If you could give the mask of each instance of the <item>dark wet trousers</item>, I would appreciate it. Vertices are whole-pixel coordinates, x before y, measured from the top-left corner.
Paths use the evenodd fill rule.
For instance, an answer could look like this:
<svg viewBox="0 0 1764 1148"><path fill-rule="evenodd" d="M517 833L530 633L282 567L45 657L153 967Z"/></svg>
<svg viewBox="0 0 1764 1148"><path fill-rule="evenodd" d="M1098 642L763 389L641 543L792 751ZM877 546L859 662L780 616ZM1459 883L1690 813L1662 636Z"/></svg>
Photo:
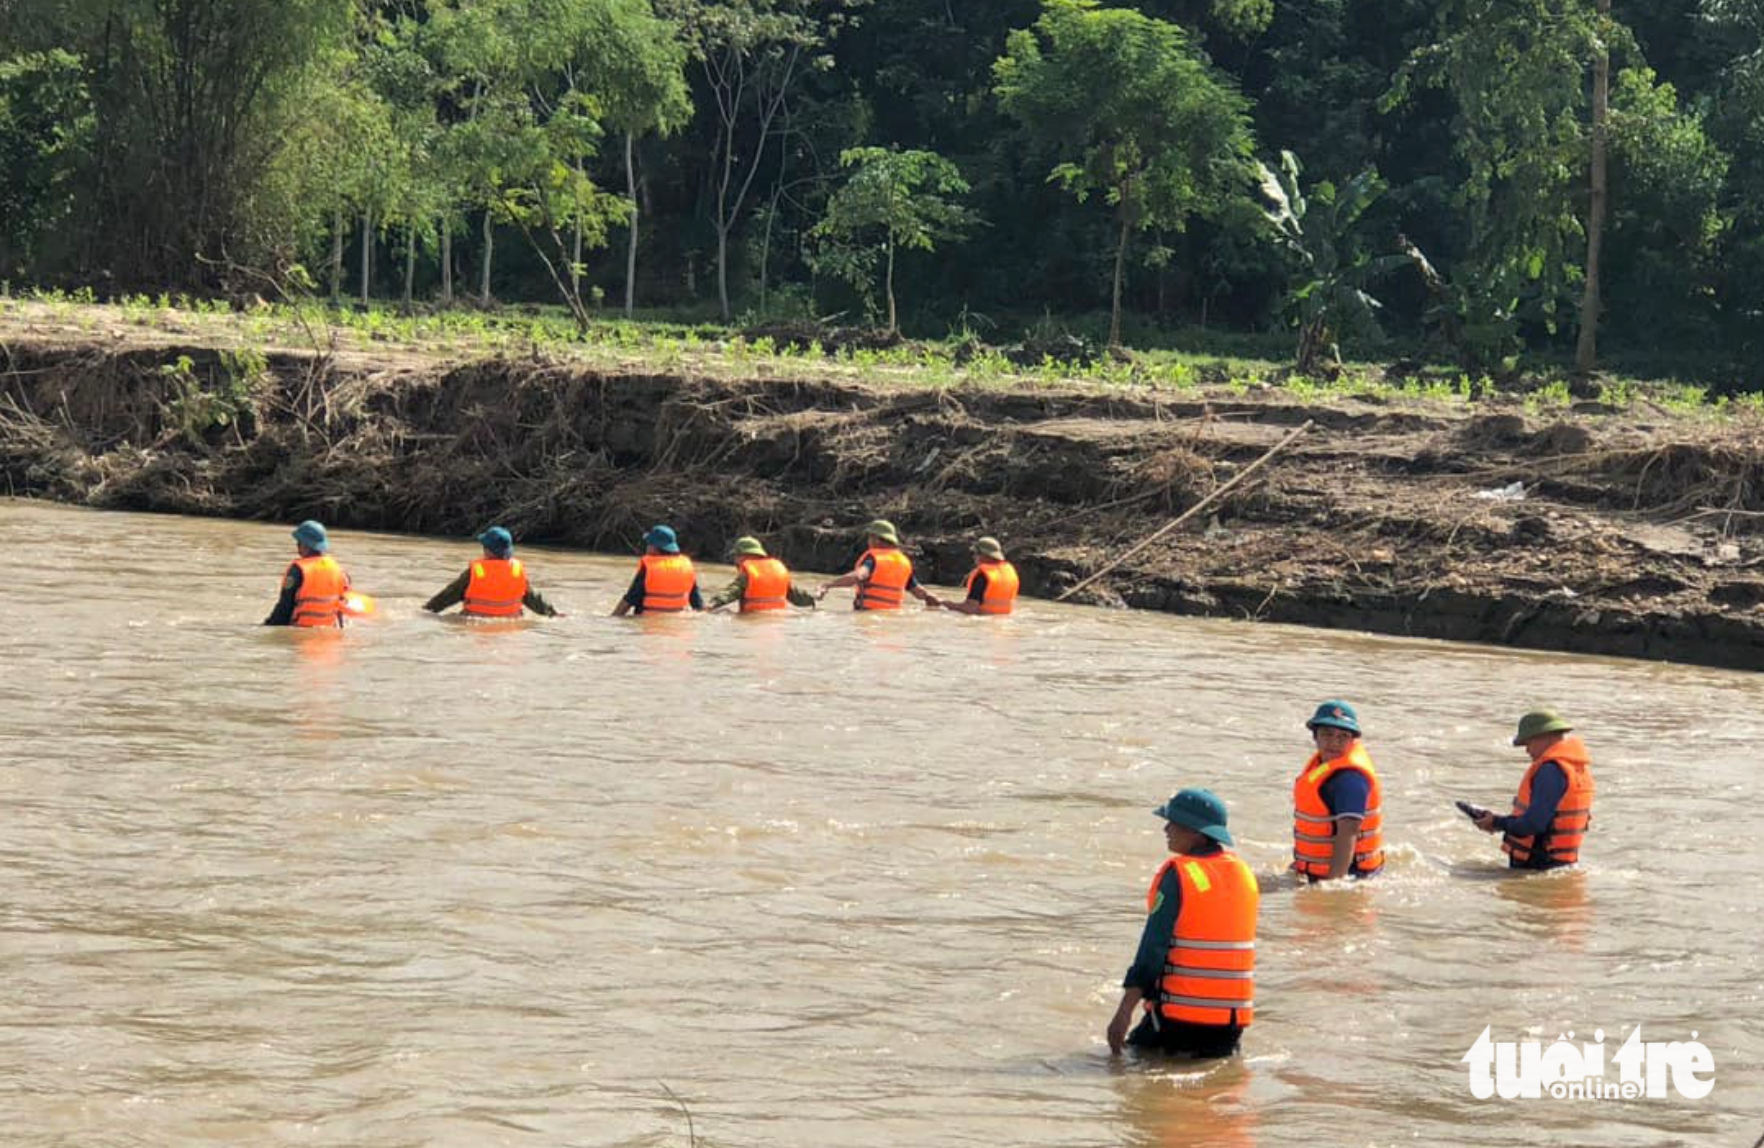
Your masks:
<svg viewBox="0 0 1764 1148"><path fill-rule="evenodd" d="M1127 1045L1137 1049L1198 1058L1217 1058L1231 1056L1237 1052L1243 1029L1237 1026L1204 1025L1171 1020L1148 1013L1128 1036Z"/></svg>

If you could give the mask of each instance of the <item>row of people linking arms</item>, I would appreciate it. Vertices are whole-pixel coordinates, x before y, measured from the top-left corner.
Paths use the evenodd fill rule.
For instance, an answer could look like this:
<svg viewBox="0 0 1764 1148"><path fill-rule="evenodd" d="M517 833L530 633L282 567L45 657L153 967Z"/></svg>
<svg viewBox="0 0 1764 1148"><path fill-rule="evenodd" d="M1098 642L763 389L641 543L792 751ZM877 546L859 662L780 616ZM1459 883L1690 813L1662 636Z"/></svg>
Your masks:
<svg viewBox="0 0 1764 1148"><path fill-rule="evenodd" d="M813 606L832 589L853 587L856 610L900 610L909 594L931 607L972 615L1011 614L1020 588L1018 574L995 537L980 537L973 545L974 567L966 578L962 600L946 602L920 585L893 523L878 518L864 528L866 547L852 571L827 583L813 595L795 585L790 570L752 535L736 539L731 553L737 572L726 588L707 603L702 594L692 560L682 552L675 530L666 525L656 525L644 534L645 552L629 587L612 611L613 615L719 610L733 606L743 613ZM513 619L528 611L544 616L562 616L534 587L523 561L515 556L512 533L494 525L476 537L484 553L424 605L436 614L457 605L466 616ZM303 627L341 627L350 613L350 578L330 550L328 535L322 524L308 519L293 530L298 555L284 574L279 600L264 624Z"/></svg>

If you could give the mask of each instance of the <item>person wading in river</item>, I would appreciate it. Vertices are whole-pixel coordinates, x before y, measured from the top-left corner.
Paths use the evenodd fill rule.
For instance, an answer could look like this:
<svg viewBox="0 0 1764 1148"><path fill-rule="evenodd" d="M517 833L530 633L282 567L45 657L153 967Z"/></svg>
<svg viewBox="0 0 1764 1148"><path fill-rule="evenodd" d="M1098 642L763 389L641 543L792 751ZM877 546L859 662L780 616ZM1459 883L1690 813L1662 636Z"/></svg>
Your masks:
<svg viewBox="0 0 1764 1148"><path fill-rule="evenodd" d="M455 580L429 600L422 608L437 614L457 604L462 606L461 615L488 618L519 618L525 609L546 617L562 616L531 585L523 562L513 557L514 544L511 532L500 526L492 526L476 538L483 548L483 556L469 565Z"/></svg>
<svg viewBox="0 0 1764 1148"><path fill-rule="evenodd" d="M941 606L941 601L919 584L914 574L912 562L902 550L898 534L892 522L878 519L871 521L865 529L866 549L851 572L823 585L817 593L817 599L823 599L831 589L857 586L853 609L872 611L901 609L906 594L910 593L931 608Z"/></svg>
<svg viewBox="0 0 1764 1148"><path fill-rule="evenodd" d="M764 545L754 536L736 538L732 548L737 574L725 588L711 600L710 608L713 612L737 602L742 613L787 610L791 605L813 609L817 603L815 597L794 585L790 572L783 562L768 555Z"/></svg>
<svg viewBox="0 0 1764 1148"><path fill-rule="evenodd" d="M1155 875L1147 896L1147 915L1136 956L1124 979L1122 997L1105 1033L1112 1054L1126 1046L1198 1057L1223 1057L1236 1052L1242 1033L1253 1021L1255 940L1260 887L1248 866L1225 847L1233 844L1224 803L1206 789L1182 789L1154 812L1165 820L1166 845L1172 854ZM1145 1016L1129 1036L1133 1016L1143 1007Z"/></svg>
<svg viewBox="0 0 1764 1148"><path fill-rule="evenodd" d="M1308 724L1316 749L1294 782L1294 859L1292 868L1314 883L1349 876L1359 878L1372 875L1383 867L1381 789L1373 764L1361 741L1361 730L1353 706L1341 701L1327 701L1318 706Z"/></svg>
<svg viewBox="0 0 1764 1148"><path fill-rule="evenodd" d="M1568 736L1574 727L1558 713L1548 709L1529 712L1520 719L1512 744L1524 748L1531 760L1514 799L1511 814L1503 817L1486 811L1475 822L1485 832L1503 834L1502 849L1508 854L1510 868L1551 869L1578 863L1581 844L1590 825L1595 786L1588 751L1579 738Z"/></svg>
<svg viewBox="0 0 1764 1148"><path fill-rule="evenodd" d="M969 573L965 582L966 598L960 602L942 601L943 607L950 611L973 615L1003 615L1012 613L1019 588L1019 579L1016 569L1006 558L1000 543L992 536L978 538L973 547L975 568Z"/></svg>
<svg viewBox="0 0 1764 1148"><path fill-rule="evenodd" d="M350 587L349 577L337 561L329 555L328 535L323 525L315 520L306 520L291 532L297 547L297 558L288 568L283 579L279 600L263 624L309 628L343 626L345 614L344 601Z"/></svg>
<svg viewBox="0 0 1764 1148"><path fill-rule="evenodd" d="M632 612L639 614L684 612L687 608L698 612L705 608L692 561L681 552L675 531L667 525L655 525L645 535L646 553L640 560L639 567L625 595L612 610L612 616L622 616Z"/></svg>

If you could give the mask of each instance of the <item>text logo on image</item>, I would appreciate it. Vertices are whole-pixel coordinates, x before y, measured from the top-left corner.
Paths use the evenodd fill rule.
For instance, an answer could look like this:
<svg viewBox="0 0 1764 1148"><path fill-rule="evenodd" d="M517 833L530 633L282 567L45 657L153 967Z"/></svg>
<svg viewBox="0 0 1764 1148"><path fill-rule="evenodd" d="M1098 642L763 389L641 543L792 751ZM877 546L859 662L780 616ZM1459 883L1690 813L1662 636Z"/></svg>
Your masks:
<svg viewBox="0 0 1764 1148"><path fill-rule="evenodd" d="M1687 1099L1705 1098L1713 1088L1714 1061L1710 1050L1694 1038L1684 1042L1645 1042L1638 1024L1608 1061L1619 1070L1617 1080L1608 1078L1604 1030L1595 1030L1595 1043L1573 1044L1571 1031L1546 1047L1536 1041L1493 1042L1487 1026L1460 1061L1469 1065L1470 1090L1475 1098L1534 1099L1547 1095L1555 1099L1626 1100L1666 1098L1674 1094Z"/></svg>

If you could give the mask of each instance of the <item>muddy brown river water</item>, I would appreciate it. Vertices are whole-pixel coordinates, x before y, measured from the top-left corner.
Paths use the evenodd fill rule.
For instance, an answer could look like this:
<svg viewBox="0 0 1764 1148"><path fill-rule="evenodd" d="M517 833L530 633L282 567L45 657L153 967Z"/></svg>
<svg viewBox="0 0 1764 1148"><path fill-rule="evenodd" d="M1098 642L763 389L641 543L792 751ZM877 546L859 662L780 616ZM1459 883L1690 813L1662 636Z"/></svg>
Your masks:
<svg viewBox="0 0 1764 1148"><path fill-rule="evenodd" d="M1764 676L1029 603L1005 622L938 614L606 619L630 562L523 548L539 587L571 617L499 629L441 622L418 607L475 553L468 542L339 533L334 549L382 614L339 635L259 628L291 549L286 527L85 511L0 500L3 551L0 800L0 1141L32 1145L685 1145L691 1125L704 1145L1751 1145L1764 1129L1764 959L1760 944ZM1295 890L1272 879L1263 900L1257 1019L1240 1058L1207 1066L1109 1061L1102 1040L1164 845L1152 807L1179 785L1210 785L1228 801L1243 855L1271 877L1289 852L1290 781L1309 750L1302 722L1317 700L1337 694L1358 704L1385 786L1389 872L1357 888ZM1704 1098L1474 1100L1462 1058L1486 1025L1503 1041L1623 1033L1639 1023L1647 1040L1701 1040L1714 1058L1714 1090ZM1595 758L1600 800L1582 871L1514 879L1451 800L1504 805L1525 764L1507 742L1515 715L1539 700L1574 714Z"/></svg>

